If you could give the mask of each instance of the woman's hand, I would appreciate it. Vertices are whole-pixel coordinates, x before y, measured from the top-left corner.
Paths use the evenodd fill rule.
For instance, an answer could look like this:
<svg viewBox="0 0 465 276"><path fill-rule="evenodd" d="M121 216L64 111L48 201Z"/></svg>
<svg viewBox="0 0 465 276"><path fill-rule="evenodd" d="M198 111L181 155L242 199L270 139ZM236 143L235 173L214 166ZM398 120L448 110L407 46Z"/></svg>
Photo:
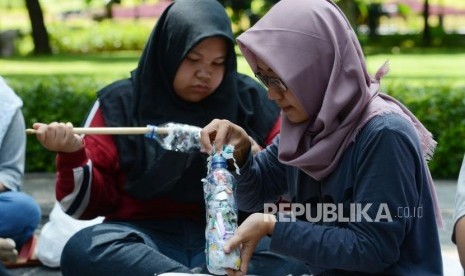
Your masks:
<svg viewBox="0 0 465 276"><path fill-rule="evenodd" d="M223 249L225 253L229 253L240 246L241 256L241 265L240 270L236 271L230 269L226 269L228 275L245 275L247 271L248 265L258 243L262 237L268 234L271 235L274 229L276 218L273 214L254 213L247 218L238 228L234 236L224 245Z"/></svg>
<svg viewBox="0 0 465 276"><path fill-rule="evenodd" d="M211 154L213 150L212 143L214 146L216 152L221 152L224 145L229 144L234 145L234 156L238 165L241 166L243 165L251 148L251 142L245 130L227 120L214 119L214 120L202 129L200 133L200 141L203 151Z"/></svg>
<svg viewBox="0 0 465 276"><path fill-rule="evenodd" d="M251 137L249 137L249 138L251 145L251 150L253 155L254 155L261 151L262 149L258 143Z"/></svg>
<svg viewBox="0 0 465 276"><path fill-rule="evenodd" d="M77 151L83 148L83 144L82 139L79 135L73 133L73 125L70 123L61 123L53 122L48 125L40 123L33 123L33 129L37 130L36 137L41 144L47 149L51 151L68 153Z"/></svg>

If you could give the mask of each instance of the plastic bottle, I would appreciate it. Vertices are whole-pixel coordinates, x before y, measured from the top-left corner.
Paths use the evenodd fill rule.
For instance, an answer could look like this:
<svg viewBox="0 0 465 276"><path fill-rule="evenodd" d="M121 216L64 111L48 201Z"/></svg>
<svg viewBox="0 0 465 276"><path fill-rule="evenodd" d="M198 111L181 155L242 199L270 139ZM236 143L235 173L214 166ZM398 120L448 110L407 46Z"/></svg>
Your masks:
<svg viewBox="0 0 465 276"><path fill-rule="evenodd" d="M204 191L206 206L206 216L207 224L205 233L206 241L206 262L209 272L214 274L221 275L227 274L223 268L229 268L237 270L240 268L240 253L238 248L227 255L223 250L223 246L234 234L237 228L238 215L234 194L236 186L235 178L227 169L227 163L225 158L216 153L211 159L209 172L204 182Z"/></svg>
<svg viewBox="0 0 465 276"><path fill-rule="evenodd" d="M151 130L145 134L145 137L156 140L162 147L168 150L172 150L176 151L187 152L201 149L200 148L200 128L195 126L170 122L158 126L150 125L146 126Z"/></svg>

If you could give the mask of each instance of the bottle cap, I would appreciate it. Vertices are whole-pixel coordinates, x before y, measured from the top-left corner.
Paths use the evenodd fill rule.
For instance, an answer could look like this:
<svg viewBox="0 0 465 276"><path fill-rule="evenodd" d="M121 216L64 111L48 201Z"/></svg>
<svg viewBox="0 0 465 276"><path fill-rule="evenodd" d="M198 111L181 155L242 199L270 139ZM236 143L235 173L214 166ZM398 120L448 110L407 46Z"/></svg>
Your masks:
<svg viewBox="0 0 465 276"><path fill-rule="evenodd" d="M211 164L212 168L219 167L227 167L227 163L225 158L220 155L215 155L212 157Z"/></svg>

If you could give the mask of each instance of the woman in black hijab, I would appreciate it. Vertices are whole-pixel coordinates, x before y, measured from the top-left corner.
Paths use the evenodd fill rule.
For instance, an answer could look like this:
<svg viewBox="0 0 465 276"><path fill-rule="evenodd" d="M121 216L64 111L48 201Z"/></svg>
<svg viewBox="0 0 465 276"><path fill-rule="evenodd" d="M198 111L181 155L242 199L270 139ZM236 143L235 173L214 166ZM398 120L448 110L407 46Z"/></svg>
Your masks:
<svg viewBox="0 0 465 276"><path fill-rule="evenodd" d="M81 137L73 134L71 123L34 124L39 133L37 137L47 149L58 152L56 194L63 211L77 219L91 219L98 216L105 216L104 223L81 230L70 239L63 250L61 264L63 275L151 275L167 272L205 272L205 210L201 178L206 176L206 155L198 152L188 154L165 150L155 142L140 136L118 136L98 135ZM260 146L264 147L279 130L279 109L266 98L266 90L254 80L237 72L234 42L229 19L223 7L216 0L176 0L161 16L145 47L137 68L128 79L118 81L102 89L85 123L86 127L159 125L168 122L182 123L202 127L215 118L227 119L243 127ZM299 264L267 251L266 239L260 252L255 255L257 270L253 269L254 258L248 272L261 275L276 275L299 274Z"/></svg>

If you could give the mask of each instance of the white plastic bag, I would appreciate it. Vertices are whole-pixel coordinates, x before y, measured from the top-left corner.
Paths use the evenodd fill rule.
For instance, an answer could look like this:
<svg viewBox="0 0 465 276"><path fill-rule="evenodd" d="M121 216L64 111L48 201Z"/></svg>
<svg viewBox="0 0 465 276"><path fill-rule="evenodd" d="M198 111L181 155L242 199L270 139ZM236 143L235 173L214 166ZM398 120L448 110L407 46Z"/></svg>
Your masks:
<svg viewBox="0 0 465 276"><path fill-rule="evenodd" d="M92 220L77 220L64 213L58 203L56 202L50 214L48 222L42 228L38 239L36 257L46 266L55 268L60 266L60 260L62 251L69 238L78 231L86 227L100 223L103 221L104 217L99 217Z"/></svg>

